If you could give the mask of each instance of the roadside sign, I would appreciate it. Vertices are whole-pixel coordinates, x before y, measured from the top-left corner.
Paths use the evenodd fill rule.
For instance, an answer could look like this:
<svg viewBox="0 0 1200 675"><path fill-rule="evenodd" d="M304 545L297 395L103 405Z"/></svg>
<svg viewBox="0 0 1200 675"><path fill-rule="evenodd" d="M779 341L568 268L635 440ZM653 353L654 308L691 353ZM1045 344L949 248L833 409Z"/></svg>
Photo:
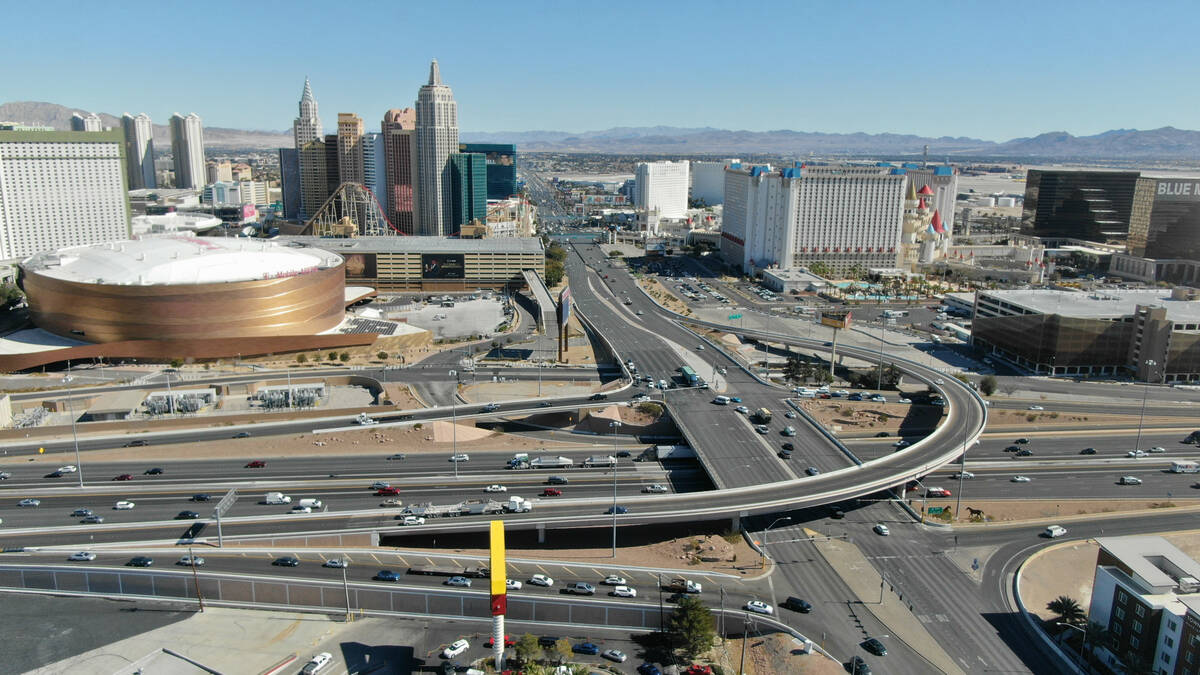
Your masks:
<svg viewBox="0 0 1200 675"><path fill-rule="evenodd" d="M938 506L932 506L927 509L928 514L934 515L943 513L946 507Z"/></svg>
<svg viewBox="0 0 1200 675"><path fill-rule="evenodd" d="M229 490L217 503L214 509L215 513L223 516L233 505L237 500L236 488Z"/></svg>
<svg viewBox="0 0 1200 675"><path fill-rule="evenodd" d="M734 320L742 318L742 314L738 313L739 314L730 314L728 317L729 320Z"/></svg>

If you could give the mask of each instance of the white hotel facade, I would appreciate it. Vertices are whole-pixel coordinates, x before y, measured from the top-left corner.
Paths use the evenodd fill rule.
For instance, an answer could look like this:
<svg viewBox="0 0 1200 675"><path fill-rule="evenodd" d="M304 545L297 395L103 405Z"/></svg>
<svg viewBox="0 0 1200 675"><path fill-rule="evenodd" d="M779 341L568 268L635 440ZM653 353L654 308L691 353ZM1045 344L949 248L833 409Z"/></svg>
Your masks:
<svg viewBox="0 0 1200 675"><path fill-rule="evenodd" d="M689 161L664 161L660 162L639 163L636 167L634 203L637 209L647 211L656 211L659 219L686 219L690 183Z"/></svg>
<svg viewBox="0 0 1200 675"><path fill-rule="evenodd" d="M902 261L902 233L906 175L882 167L795 167L780 169L734 165L726 169L721 250L723 258L749 274L767 268L791 269L819 262L841 275L853 268L897 268Z"/></svg>

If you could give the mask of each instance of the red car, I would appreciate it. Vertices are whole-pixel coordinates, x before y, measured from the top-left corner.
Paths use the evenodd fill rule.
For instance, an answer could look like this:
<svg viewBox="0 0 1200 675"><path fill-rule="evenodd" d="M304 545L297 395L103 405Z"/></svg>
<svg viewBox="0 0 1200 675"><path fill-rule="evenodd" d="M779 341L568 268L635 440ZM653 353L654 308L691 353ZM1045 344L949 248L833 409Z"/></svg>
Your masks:
<svg viewBox="0 0 1200 675"><path fill-rule="evenodd" d="M941 488L930 488L927 492L927 497L950 497L953 495L949 489Z"/></svg>
<svg viewBox="0 0 1200 675"><path fill-rule="evenodd" d="M121 474L115 477L111 480L118 481L124 481L133 480L133 476L130 474Z"/></svg>
<svg viewBox="0 0 1200 675"><path fill-rule="evenodd" d="M266 468L266 462L261 460L254 460L245 464L244 468Z"/></svg>
<svg viewBox="0 0 1200 675"><path fill-rule="evenodd" d="M376 496L380 496L399 495L400 493L399 488L390 486L385 488L381 488L375 492Z"/></svg>
<svg viewBox="0 0 1200 675"><path fill-rule="evenodd" d="M515 646L515 641L513 637L509 635L504 635L504 647L509 648ZM489 637L485 644L485 648L491 649L494 644L494 638Z"/></svg>
<svg viewBox="0 0 1200 675"><path fill-rule="evenodd" d="M562 490L555 488L545 488L541 494L542 497L561 496L562 494Z"/></svg>
<svg viewBox="0 0 1200 675"><path fill-rule="evenodd" d="M692 664L684 673L684 675L712 675L712 670L711 666L706 665Z"/></svg>

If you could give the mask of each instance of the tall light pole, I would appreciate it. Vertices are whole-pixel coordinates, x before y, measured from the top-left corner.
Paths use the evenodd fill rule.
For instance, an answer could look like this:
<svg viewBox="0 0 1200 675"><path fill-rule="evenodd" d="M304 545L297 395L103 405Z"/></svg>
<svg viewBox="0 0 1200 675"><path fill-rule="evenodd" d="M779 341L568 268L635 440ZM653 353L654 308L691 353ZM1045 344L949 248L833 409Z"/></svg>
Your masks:
<svg viewBox="0 0 1200 675"><path fill-rule="evenodd" d="M612 517L612 558L616 559L617 516L618 507L617 504L617 460L616 456L617 440L617 431L622 424L620 421L611 421L609 427L613 429L613 447L614 451L612 459L613 484Z"/></svg>
<svg viewBox="0 0 1200 675"><path fill-rule="evenodd" d="M1056 626L1063 626L1074 629L1082 633L1079 654L1081 664L1085 664L1084 650L1087 634L1083 628L1069 623L1061 622L1056 622Z"/></svg>
<svg viewBox="0 0 1200 675"><path fill-rule="evenodd" d="M70 384L73 378L70 373L71 365L69 359L67 363L68 369L68 373L64 380L68 387L68 405L71 424L76 464L76 471L80 488L84 488L84 481L76 427L76 418L73 409L73 393L71 389Z"/></svg>
<svg viewBox="0 0 1200 675"><path fill-rule="evenodd" d="M770 528L781 522L789 522L793 519L790 517L781 517L774 521L763 530L763 541L761 545L761 567L765 570L765 559L767 544L767 534Z"/></svg>
<svg viewBox="0 0 1200 675"><path fill-rule="evenodd" d="M877 390L881 390L882 375L883 367L884 324L884 319L881 314L880 321L880 326L881 330L880 335L879 362L877 382Z"/></svg>
<svg viewBox="0 0 1200 675"><path fill-rule="evenodd" d="M1157 364L1155 360L1146 360L1144 363L1148 369L1146 380L1144 386L1142 403L1138 431L1135 443L1135 453L1140 450L1140 440L1142 433L1149 386L1150 377L1152 370Z"/></svg>
<svg viewBox="0 0 1200 675"><path fill-rule="evenodd" d="M963 484L965 477L965 463L968 446L965 437L964 439L963 450L960 462L959 480L956 504L954 514L954 519L958 520L961 507ZM979 445L980 441L976 440L973 445Z"/></svg>

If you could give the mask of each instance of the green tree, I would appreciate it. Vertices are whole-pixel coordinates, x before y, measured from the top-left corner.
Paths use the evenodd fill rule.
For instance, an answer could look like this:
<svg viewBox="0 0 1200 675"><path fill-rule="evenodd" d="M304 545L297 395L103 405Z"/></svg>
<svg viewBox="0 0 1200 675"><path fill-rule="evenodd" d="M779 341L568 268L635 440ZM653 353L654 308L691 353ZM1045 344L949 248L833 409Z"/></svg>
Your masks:
<svg viewBox="0 0 1200 675"><path fill-rule="evenodd" d="M544 280L547 286L553 287L561 283L565 275L565 269L563 264L560 260L547 259L545 266L545 273Z"/></svg>
<svg viewBox="0 0 1200 675"><path fill-rule="evenodd" d="M351 358L349 352L342 352L339 356L339 360L344 363L348 362Z"/></svg>
<svg viewBox="0 0 1200 675"><path fill-rule="evenodd" d="M379 351L376 356L380 360L387 360L389 357L388 353L385 351Z"/></svg>
<svg viewBox="0 0 1200 675"><path fill-rule="evenodd" d="M715 620L709 608L705 606L699 598L684 595L671 615L668 627L669 636L682 652L685 657L690 660L712 648L716 637Z"/></svg>
<svg viewBox="0 0 1200 675"><path fill-rule="evenodd" d="M622 251L618 250L613 250L608 253L608 256L613 258L620 257L624 255Z"/></svg>
<svg viewBox="0 0 1200 675"><path fill-rule="evenodd" d="M180 368L185 362L179 358L175 358L170 361L170 366L173 368Z"/></svg>
<svg viewBox="0 0 1200 675"><path fill-rule="evenodd" d="M308 359L305 354L301 353L296 356L296 362L302 364L307 363Z"/></svg>
<svg viewBox="0 0 1200 675"><path fill-rule="evenodd" d="M783 371L783 377L788 382L799 382L804 380L804 374L806 363L801 360L798 356L790 356L785 364Z"/></svg>
<svg viewBox="0 0 1200 675"><path fill-rule="evenodd" d="M664 411L663 408L660 404L651 402L642 402L637 405L636 409L637 411L655 418L661 417Z"/></svg>
<svg viewBox="0 0 1200 675"><path fill-rule="evenodd" d="M330 352L327 357L328 362L329 361L336 361L339 355L335 352Z"/></svg>
<svg viewBox="0 0 1200 675"><path fill-rule="evenodd" d="M570 642L565 638L561 638L555 642L553 646L549 651L548 658L556 660L560 664L565 662L572 657L572 648Z"/></svg>
<svg viewBox="0 0 1200 675"><path fill-rule="evenodd" d="M526 665L532 662L537 656L540 651L540 647L536 636L530 633L526 633L519 638L514 645L514 654L521 664Z"/></svg>
<svg viewBox="0 0 1200 675"><path fill-rule="evenodd" d="M830 278L833 273L831 268L827 264L818 261L813 263L808 266L810 272L815 275L826 278Z"/></svg>
<svg viewBox="0 0 1200 675"><path fill-rule="evenodd" d="M979 391L985 396L991 396L997 391L997 379L992 375L986 375L979 381Z"/></svg>
<svg viewBox="0 0 1200 675"><path fill-rule="evenodd" d="M1048 610L1055 613L1061 622L1076 624L1085 618L1085 612L1076 600L1067 595L1060 595L1045 605Z"/></svg>

